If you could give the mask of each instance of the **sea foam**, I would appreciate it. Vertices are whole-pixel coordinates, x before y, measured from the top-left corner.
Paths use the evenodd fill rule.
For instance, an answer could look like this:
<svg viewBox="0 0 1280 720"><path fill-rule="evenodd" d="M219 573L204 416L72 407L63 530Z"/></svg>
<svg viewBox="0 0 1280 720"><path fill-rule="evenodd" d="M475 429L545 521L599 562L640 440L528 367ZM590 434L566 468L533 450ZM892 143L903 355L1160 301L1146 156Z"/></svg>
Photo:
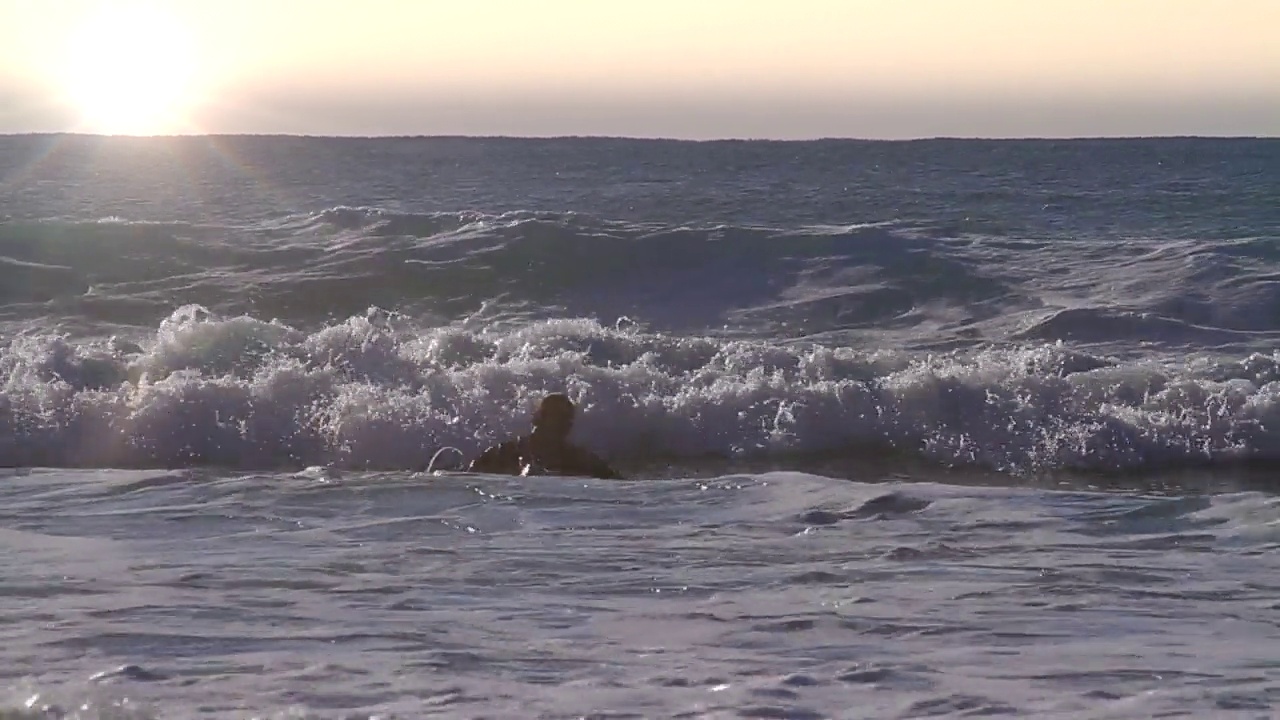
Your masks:
<svg viewBox="0 0 1280 720"><path fill-rule="evenodd" d="M43 333L16 337L0 353L3 464L126 467L196 464L259 468L317 465L393 469L419 469L437 449L451 445L467 455L508 434L525 431L532 406L543 392L566 391L583 407L577 439L623 462L754 458L893 451L949 465L972 465L1019 473L1061 468L1132 470L1174 463L1272 459L1280 446L1275 426L1280 357L1257 354L1234 361L1163 363L1094 356L1051 343L926 353L656 333L633 324L608 326L586 319L548 320L509 329L422 326L377 310L310 331L244 316L224 318L194 305L174 312L143 344L117 340L77 341Z"/></svg>

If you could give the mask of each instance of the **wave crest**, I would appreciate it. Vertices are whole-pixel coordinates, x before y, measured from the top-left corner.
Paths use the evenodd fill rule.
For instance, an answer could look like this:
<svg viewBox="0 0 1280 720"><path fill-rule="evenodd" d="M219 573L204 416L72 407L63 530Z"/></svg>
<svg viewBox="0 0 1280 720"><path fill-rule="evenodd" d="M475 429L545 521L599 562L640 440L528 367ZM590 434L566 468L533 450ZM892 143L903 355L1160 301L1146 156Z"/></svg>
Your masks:
<svg viewBox="0 0 1280 720"><path fill-rule="evenodd" d="M1018 473L1060 468L1130 470L1187 462L1274 459L1280 450L1277 398L1280 392L1280 356L1251 355L1236 361L1165 364L1121 361L1084 354L1058 343L927 354L725 338L672 336L633 326L610 327L587 319L548 320L516 328L418 327L399 317L374 311L309 331L245 316L225 317L191 306L171 314L147 342L103 341L77 343L54 335L20 335L0 351L0 464L113 467L212 465L267 469L325 464L382 469L419 469L439 446L457 446L470 455L498 437L525 430L532 405L546 391L566 391L583 406L579 440L623 462L714 457L752 460L884 449L952 465L973 465Z"/></svg>

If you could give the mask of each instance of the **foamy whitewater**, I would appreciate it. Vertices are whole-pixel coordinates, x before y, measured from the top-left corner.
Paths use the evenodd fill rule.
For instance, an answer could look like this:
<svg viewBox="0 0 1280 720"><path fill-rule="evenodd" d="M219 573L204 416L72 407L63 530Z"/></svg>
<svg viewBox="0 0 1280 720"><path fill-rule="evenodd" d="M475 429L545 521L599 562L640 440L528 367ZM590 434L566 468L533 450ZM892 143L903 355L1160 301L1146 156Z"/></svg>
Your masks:
<svg viewBox="0 0 1280 720"><path fill-rule="evenodd" d="M1280 211L1280 140L678 142L589 139L124 138L0 136L0 657L0 718L540 718L1277 717L1280 712ZM527 429L532 406L547 391L566 391L581 407L574 440L611 459L628 481L494 477L457 471L486 445Z"/></svg>

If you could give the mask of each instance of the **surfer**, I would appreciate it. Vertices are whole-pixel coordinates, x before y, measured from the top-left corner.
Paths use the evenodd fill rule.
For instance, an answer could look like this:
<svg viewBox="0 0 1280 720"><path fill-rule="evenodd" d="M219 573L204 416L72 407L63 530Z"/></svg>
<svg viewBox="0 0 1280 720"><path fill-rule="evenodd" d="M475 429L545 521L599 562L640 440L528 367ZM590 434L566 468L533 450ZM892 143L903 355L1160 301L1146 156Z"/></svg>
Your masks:
<svg viewBox="0 0 1280 720"><path fill-rule="evenodd" d="M469 471L499 474L532 475L549 473L612 479L620 479L620 475L598 456L569 442L568 437L573 426L576 409L572 401L564 394L554 392L543 399L532 420L533 430L531 434L503 442L486 450L470 464Z"/></svg>

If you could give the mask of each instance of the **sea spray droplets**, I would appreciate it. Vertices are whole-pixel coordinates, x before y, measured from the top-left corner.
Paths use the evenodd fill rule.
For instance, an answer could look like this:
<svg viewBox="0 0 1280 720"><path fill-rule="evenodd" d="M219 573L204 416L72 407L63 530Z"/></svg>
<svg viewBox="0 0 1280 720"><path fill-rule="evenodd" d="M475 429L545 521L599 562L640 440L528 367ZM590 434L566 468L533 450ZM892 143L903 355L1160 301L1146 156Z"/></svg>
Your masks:
<svg viewBox="0 0 1280 720"><path fill-rule="evenodd" d="M1275 383L1262 356L1225 364L1161 365L1100 359L1054 344L921 355L843 347L673 336L575 318L543 322L512 329L416 328L407 319L360 315L310 332L248 317L220 318L200 308L183 308L163 323L148 343L76 343L51 335L18 336L0 351L4 390L0 398L0 463L132 467L207 464L261 468L324 465L416 469L442 445L472 453L497 438L527 429L528 413L543 392L566 390L583 405L579 440L616 458L763 457L889 447L944 463L975 464L1012 471L1073 467L1136 469L1176 461L1270 457L1280 451Z"/></svg>

